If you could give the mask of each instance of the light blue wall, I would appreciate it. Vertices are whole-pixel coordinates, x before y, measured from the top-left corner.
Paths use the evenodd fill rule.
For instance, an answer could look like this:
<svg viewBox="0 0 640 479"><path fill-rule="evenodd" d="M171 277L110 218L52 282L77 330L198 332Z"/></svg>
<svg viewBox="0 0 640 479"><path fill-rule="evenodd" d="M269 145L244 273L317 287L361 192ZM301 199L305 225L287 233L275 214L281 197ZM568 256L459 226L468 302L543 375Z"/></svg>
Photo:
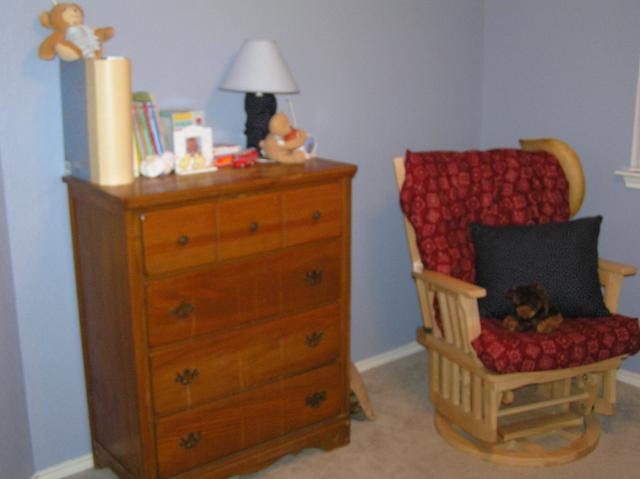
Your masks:
<svg viewBox="0 0 640 479"><path fill-rule="evenodd" d="M2 169L0 163L0 362L1 367L0 374L0 468L3 477L20 479L30 477L34 471L28 419L25 397L22 363L19 345L19 337L8 238Z"/></svg>
<svg viewBox="0 0 640 479"><path fill-rule="evenodd" d="M303 92L294 98L299 125L317 136L321 155L359 165L353 193L352 340L354 360L365 358L411 341L418 321L418 310L413 287L408 275L409 263L390 160L406 148L468 148L478 144L480 137L480 80L482 65L483 2L475 0L326 0L318 3L295 0L185 0L180 2L165 0L111 1L83 0L90 26L116 26L116 37L105 46L106 54L127 56L132 59L134 88L153 91L160 106L205 107L217 141L243 141L242 95L218 91L217 87L229 62L245 38L272 38L277 40ZM3 61L0 88L0 144L17 318L35 466L38 470L90 451L65 188L60 179L63 174L63 151L57 62L43 62L36 58L37 45L48 33L37 23L37 15L51 4L44 0L0 1L4 15L0 22L0 57Z"/></svg>
<svg viewBox="0 0 640 479"><path fill-rule="evenodd" d="M89 439L78 326L66 196L61 179L63 173L61 120L57 65L36 60L35 51L44 32L37 22L39 12L48 2L28 1L17 3L3 0L1 5L5 14L2 19L0 50L2 73L0 120L0 145L14 288L32 446L36 470L88 452Z"/></svg>
<svg viewBox="0 0 640 479"><path fill-rule="evenodd" d="M613 175L613 171L629 164L640 45L640 3L636 0L536 0L486 0L482 124L482 144L487 147L514 145L518 138L556 136L572 144L582 157L587 183L586 201L579 215L603 214L604 218L599 251L603 257L640 266L640 191L626 189L620 178ZM640 277L635 276L624 283L620 311L631 315L640 317ZM636 356L623 363L626 369L640 373L640 356Z"/></svg>

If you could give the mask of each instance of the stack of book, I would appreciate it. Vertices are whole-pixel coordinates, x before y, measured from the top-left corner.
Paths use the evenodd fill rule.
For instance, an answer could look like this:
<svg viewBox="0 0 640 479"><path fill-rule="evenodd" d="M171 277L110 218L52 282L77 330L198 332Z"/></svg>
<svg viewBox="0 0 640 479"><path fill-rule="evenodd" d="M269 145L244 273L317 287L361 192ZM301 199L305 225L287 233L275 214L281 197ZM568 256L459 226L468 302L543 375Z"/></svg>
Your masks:
<svg viewBox="0 0 640 479"><path fill-rule="evenodd" d="M141 161L150 155L162 155L165 151L165 144L160 125L158 112L154 102L150 94L146 92L134 92L132 95L132 107L134 147L134 175L139 176Z"/></svg>

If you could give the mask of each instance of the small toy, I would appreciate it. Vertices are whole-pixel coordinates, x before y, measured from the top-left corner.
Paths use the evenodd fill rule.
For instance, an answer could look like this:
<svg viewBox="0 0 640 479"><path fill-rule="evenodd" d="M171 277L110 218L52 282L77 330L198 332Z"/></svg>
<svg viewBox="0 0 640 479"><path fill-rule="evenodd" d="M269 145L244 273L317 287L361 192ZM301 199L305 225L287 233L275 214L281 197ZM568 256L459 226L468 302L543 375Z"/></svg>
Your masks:
<svg viewBox="0 0 640 479"><path fill-rule="evenodd" d="M174 156L172 152L166 152L161 155L149 155L141 162L140 169L141 174L146 177L156 177L170 174L174 167Z"/></svg>
<svg viewBox="0 0 640 479"><path fill-rule="evenodd" d="M515 306L515 314L508 315L503 321L503 325L511 331L516 331L520 332L529 331L536 331L539 333L548 333L557 329L563 320L562 314L550 305L550 301L547 293L541 285L537 284L531 284L518 286L507 291L506 297L512 300Z"/></svg>
<svg viewBox="0 0 640 479"><path fill-rule="evenodd" d="M254 148L250 148L237 154L232 161L233 168L244 168L249 167L255 165L259 157L257 150Z"/></svg>
<svg viewBox="0 0 640 479"><path fill-rule="evenodd" d="M259 154L255 148L249 148L249 149L226 153L214 156L215 164L217 167L221 167L246 168L255 165L259 158Z"/></svg>
<svg viewBox="0 0 640 479"><path fill-rule="evenodd" d="M232 166L233 161L240 152L241 154L242 148L240 145L232 144L217 144L213 146L213 150L214 162L217 167L221 167Z"/></svg>
<svg viewBox="0 0 640 479"><path fill-rule="evenodd" d="M54 31L39 45L38 56L44 60L52 60L57 54L63 61L74 61L83 58L102 58L102 43L113 37L114 31L112 27L92 28L84 24L84 11L77 3L54 3L53 9L42 12L39 18L41 25Z"/></svg>
<svg viewBox="0 0 640 479"><path fill-rule="evenodd" d="M265 139L261 141L259 145L264 156L270 159L283 163L302 163L311 157L315 151L315 143L307 134L304 130L293 128L290 124L288 117L283 113L277 113L269 120L269 133Z"/></svg>
<svg viewBox="0 0 640 479"><path fill-rule="evenodd" d="M236 154L223 154L221 155L216 155L214 158L214 163L216 167L223 167L232 166L233 162L233 161L236 157Z"/></svg>

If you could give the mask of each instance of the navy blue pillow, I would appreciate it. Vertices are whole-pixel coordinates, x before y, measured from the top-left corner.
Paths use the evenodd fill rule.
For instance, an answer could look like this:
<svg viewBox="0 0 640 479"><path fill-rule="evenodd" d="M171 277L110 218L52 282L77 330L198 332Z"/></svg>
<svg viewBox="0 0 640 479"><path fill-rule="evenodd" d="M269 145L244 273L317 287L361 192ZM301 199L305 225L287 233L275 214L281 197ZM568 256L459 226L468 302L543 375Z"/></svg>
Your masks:
<svg viewBox="0 0 640 479"><path fill-rule="evenodd" d="M567 317L594 317L611 315L604 303L598 275L598 239L602 216L595 216L566 222L518 226L491 226L471 223L471 233L476 255L476 283L487 290L487 296L479 300L480 314L484 317L502 318L513 311L513 304L505 296L506 291L515 286L533 283L540 283L549 294L551 304Z"/></svg>

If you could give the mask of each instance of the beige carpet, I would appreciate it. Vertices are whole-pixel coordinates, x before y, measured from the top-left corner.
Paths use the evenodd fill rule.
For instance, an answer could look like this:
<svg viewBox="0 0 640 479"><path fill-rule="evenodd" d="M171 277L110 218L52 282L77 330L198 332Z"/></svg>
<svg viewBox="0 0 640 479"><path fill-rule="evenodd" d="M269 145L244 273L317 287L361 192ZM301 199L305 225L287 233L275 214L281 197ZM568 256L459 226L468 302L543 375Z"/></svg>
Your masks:
<svg viewBox="0 0 640 479"><path fill-rule="evenodd" d="M640 477L640 389L619 382L618 415L612 418L599 416L603 431L599 445L591 455L569 465L534 469L494 465L467 456L453 449L438 436L433 424L433 409L427 399L426 372L426 353L419 353L365 373L363 377L378 417L374 422L352 422L351 445L328 453L316 450L307 450L296 456L287 456L265 470L241 479L314 479L318 478L355 479L388 478L398 479L429 478L457 478L474 479L498 477L502 479L591 478L636 479ZM71 477L75 479L114 479L114 475L108 471L88 471Z"/></svg>

